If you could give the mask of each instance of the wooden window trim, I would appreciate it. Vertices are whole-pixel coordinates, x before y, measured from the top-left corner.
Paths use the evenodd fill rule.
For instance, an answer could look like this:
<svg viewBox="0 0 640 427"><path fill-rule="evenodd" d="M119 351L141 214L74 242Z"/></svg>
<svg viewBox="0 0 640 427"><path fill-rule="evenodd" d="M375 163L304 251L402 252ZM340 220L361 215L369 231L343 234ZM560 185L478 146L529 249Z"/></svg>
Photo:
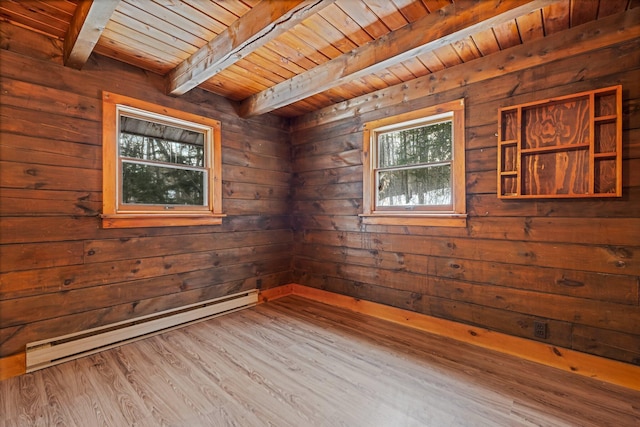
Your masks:
<svg viewBox="0 0 640 427"><path fill-rule="evenodd" d="M221 123L216 120L105 91L103 97L103 211L101 216L103 228L159 227L166 226L215 225L221 224L224 216L222 212L221 161ZM209 173L208 192L208 206L183 208L177 207L168 212L154 207L118 207L120 173L118 165L118 106L129 107L211 128L213 134L207 168Z"/></svg>
<svg viewBox="0 0 640 427"><path fill-rule="evenodd" d="M363 213L360 215L364 224L389 225L408 225L431 226L466 227L466 223L465 154L464 98L453 101L365 123L363 129ZM404 210L376 209L375 188L373 145L372 139L376 129L391 125L442 114L448 112L453 113L453 130L454 134L452 170L452 210L444 212L440 210L415 210L408 212Z"/></svg>

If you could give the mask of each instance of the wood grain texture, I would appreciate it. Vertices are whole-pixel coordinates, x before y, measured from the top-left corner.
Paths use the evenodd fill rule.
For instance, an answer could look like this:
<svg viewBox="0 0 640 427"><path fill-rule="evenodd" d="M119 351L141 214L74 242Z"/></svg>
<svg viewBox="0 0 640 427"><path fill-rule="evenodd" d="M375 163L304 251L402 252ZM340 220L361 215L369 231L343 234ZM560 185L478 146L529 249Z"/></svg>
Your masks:
<svg viewBox="0 0 640 427"><path fill-rule="evenodd" d="M318 2L297 0L288 2L260 3L250 10L208 43L187 59L178 65L168 76L168 93L179 95L183 94L260 48L271 40L276 38L308 17L328 6L333 1Z"/></svg>
<svg viewBox="0 0 640 427"><path fill-rule="evenodd" d="M26 370L26 354L23 352L11 356L5 357L0 358L0 381L25 374Z"/></svg>
<svg viewBox="0 0 640 427"><path fill-rule="evenodd" d="M604 383L474 346L292 296L43 370L0 382L3 418L0 425L45 425L88 426L154 425L331 426L440 426L445 425L632 426L640 422L639 392Z"/></svg>
<svg viewBox="0 0 640 427"><path fill-rule="evenodd" d="M77 69L81 69L88 59L118 4L119 0L101 1L85 0L78 4L78 7L74 13L64 39L64 64Z"/></svg>
<svg viewBox="0 0 640 427"><path fill-rule="evenodd" d="M546 345L530 340L523 339L484 329L420 314L411 311L346 296L294 283L290 285L292 294L304 298L342 308L419 330L479 346L566 371L640 391L640 368L636 366L609 360L560 347ZM620 346L624 346L624 337L620 335L618 342Z"/></svg>
<svg viewBox="0 0 640 427"><path fill-rule="evenodd" d="M281 118L269 117L241 120L228 101L197 89L178 99L164 95L164 78L98 55L86 63L81 72L49 60L62 54L62 47L5 22L0 33L0 84L3 94L0 109L0 295L0 358L22 353L26 343L147 314L244 289L253 289L260 278L264 288L290 282L291 237L288 190L291 177L288 124ZM226 195L221 203L227 215L219 226L145 227L118 230L101 228L99 216L103 199L102 189L100 92L124 93L136 99L223 122L221 159ZM32 55L36 45L41 45L42 55ZM154 2L146 2L147 7L160 7Z"/></svg>
<svg viewBox="0 0 640 427"><path fill-rule="evenodd" d="M498 198L561 198L621 196L622 192L622 123L622 86L618 86L520 105L515 105L499 110L498 125Z"/></svg>
<svg viewBox="0 0 640 427"><path fill-rule="evenodd" d="M424 76L403 84L397 85L326 107L299 117L293 120L292 129L301 131L331 122L337 122L346 118L356 119L369 112L382 111L384 107L403 106L411 100L422 98L423 91L428 90L430 94L435 95L489 79L501 74L532 68L552 60L566 58L609 45L635 39L637 34L638 9L632 9L626 13L622 13L566 31L560 35L556 34L526 45L518 46L472 62ZM601 31L605 27L616 27L615 32ZM529 83L536 84L540 80L536 78L532 78ZM492 95L493 92L485 88L485 95ZM517 27L515 39L518 40Z"/></svg>
<svg viewBox="0 0 640 427"><path fill-rule="evenodd" d="M247 117L271 111L328 90L339 85L390 69L398 74L399 63L420 55L429 55L447 43L457 43L475 32L513 19L523 13L545 6L546 2L531 2L525 1L468 3L464 1L459 1L454 5L450 5L440 10L438 14L429 14L401 29L391 28L395 30L386 37L378 39L342 55L314 68L256 94L242 102L240 113L243 117ZM410 80L416 76L410 75L399 75L402 81ZM358 9L352 7L351 13L357 13ZM382 33L373 35L379 38L386 30ZM368 26L370 32L373 26Z"/></svg>
<svg viewBox="0 0 640 427"><path fill-rule="evenodd" d="M512 4L519 4L520 0L485 0L480 2L463 0L352 0L331 4L333 0L310 0L308 7L283 16L280 5L292 2L283 0L263 2L241 0L207 1L200 0L166 1L139 0L111 3L107 0L93 2L95 7L115 6L81 26L87 1L50 0L8 1L0 2L0 13L3 21L28 29L31 33L70 45L74 40L85 57L96 42L95 52L138 67L146 72L175 75L179 92L198 84L204 89L236 101L262 94L257 104L269 103L272 98L285 98L275 113L287 117L293 117L341 102L452 67L457 67L476 59L491 58L504 49L534 43L545 38L620 12L632 10L637 3L627 0L592 0L584 2L569 0L535 0L534 5L497 22L495 16ZM342 61L328 70L322 66L344 54L349 54L348 64ZM418 47L411 52L395 51L393 47L420 45L430 40L432 46ZM486 4L486 9L467 11L466 4ZM452 3L456 12L456 20L447 19ZM303 81L292 78L319 69ZM364 48L368 43L375 43L375 53ZM380 64L367 66L366 57ZM325 8L317 13L304 13L315 8ZM353 75L354 64L361 64L354 69L365 69ZM433 32L437 38L421 39ZM76 35L81 28L86 30L76 39ZM420 21L430 18L426 26ZM334 82L321 85L317 81ZM315 94L304 99L306 93Z"/></svg>
<svg viewBox="0 0 640 427"><path fill-rule="evenodd" d="M484 328L518 337L534 339L533 324L537 321L547 322L549 335L540 341L637 365L640 360L640 308L638 301L640 266L637 261L639 236L640 188L635 141L640 115L637 107L640 91L637 76L640 59L637 38L612 42L623 26L628 35L637 34L638 25L619 15L597 29L587 24L573 36L599 33L603 45L582 46L587 50L582 53L570 39L546 38L548 44L524 53L515 48L501 64L483 64L480 58L469 75L452 76L453 70L447 72L446 79L415 79L406 91L379 91L379 98L361 98L362 103L346 103L339 108L306 116L292 124L293 152L294 282L361 299ZM622 111L623 197L615 200L500 200L496 198L498 109L620 84L624 87ZM459 230L447 228L365 224L357 215L362 213L363 196L358 193L362 183L356 174L362 167L352 153L362 150L362 123L458 99L465 96L465 113L468 227ZM518 134L514 120L503 121L503 148ZM596 108L605 118L612 109L613 102L603 97ZM604 152L612 147L611 130L601 129ZM495 65L502 67L500 76L484 80L481 75ZM545 51L543 62L531 63L536 53Z"/></svg>

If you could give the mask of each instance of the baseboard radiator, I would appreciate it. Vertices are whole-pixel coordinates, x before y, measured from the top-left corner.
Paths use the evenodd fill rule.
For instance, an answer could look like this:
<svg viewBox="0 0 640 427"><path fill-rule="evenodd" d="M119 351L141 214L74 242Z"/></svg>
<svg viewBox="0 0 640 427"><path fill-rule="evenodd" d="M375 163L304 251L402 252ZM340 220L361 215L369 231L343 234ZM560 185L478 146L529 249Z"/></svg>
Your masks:
<svg viewBox="0 0 640 427"><path fill-rule="evenodd" d="M26 372L30 372L109 349L140 339L155 335L255 305L258 301L258 290L251 290L201 302L96 328L27 344L26 349Z"/></svg>

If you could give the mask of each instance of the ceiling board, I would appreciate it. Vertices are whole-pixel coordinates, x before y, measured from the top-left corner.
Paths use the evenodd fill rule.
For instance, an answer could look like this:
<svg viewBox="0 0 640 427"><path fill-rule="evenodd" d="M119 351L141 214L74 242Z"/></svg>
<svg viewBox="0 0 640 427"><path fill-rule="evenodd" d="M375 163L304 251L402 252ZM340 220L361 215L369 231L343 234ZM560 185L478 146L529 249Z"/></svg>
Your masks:
<svg viewBox="0 0 640 427"><path fill-rule="evenodd" d="M542 9L545 36L547 36L566 30L570 27L570 0L563 0L548 6Z"/></svg>
<svg viewBox="0 0 640 427"><path fill-rule="evenodd" d="M301 74L314 72L311 84L323 89L315 94L300 93L300 97L291 97L288 105L270 107L263 110L287 117L299 116L337 103L447 69L454 69L472 61L524 44L639 6L639 0L540 0L532 10L527 10L505 22L477 27L473 33L450 39L428 51L387 61L382 69L372 68L369 73L356 74L350 79L336 80L341 71L319 72L328 64L382 38L387 41L432 13L443 20L443 8L463 9L476 2L472 0L335 0L306 0L305 7L320 7L297 21L273 38L215 69L209 63L204 64L205 80L194 80L192 85L238 102L239 107L250 98L288 84L293 86ZM120 0L93 49L93 53L107 56L163 76L169 82L175 70L223 34L249 30L256 20L241 20L253 10L265 5L258 0ZM0 0L0 25L11 23L61 41L66 38L74 15L78 10L78 0ZM385 60L384 49L380 48L369 53L378 61ZM505 2L497 0L482 0L498 9ZM461 25L474 16L460 15ZM236 55L230 47L218 54ZM269 30L264 23L253 31ZM301 0L278 0L290 4ZM354 62L354 57L345 62L345 67Z"/></svg>
<svg viewBox="0 0 640 427"><path fill-rule="evenodd" d="M54 8L44 0L40 1L31 1L27 2L14 0L2 0L0 3L0 17L4 20L33 30L40 33L59 39L63 39L68 30L73 14L65 13L62 10Z"/></svg>

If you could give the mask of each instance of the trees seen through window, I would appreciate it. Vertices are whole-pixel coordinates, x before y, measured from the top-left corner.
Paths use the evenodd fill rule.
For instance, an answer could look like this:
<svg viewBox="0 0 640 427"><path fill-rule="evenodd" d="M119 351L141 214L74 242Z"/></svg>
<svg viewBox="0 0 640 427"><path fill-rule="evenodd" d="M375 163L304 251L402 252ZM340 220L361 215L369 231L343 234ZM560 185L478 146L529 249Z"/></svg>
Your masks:
<svg viewBox="0 0 640 427"><path fill-rule="evenodd" d="M438 123L434 123L412 128L392 131L377 134L378 146L377 191L378 189L377 205L383 206L450 205L451 201L452 120L446 120Z"/></svg>

